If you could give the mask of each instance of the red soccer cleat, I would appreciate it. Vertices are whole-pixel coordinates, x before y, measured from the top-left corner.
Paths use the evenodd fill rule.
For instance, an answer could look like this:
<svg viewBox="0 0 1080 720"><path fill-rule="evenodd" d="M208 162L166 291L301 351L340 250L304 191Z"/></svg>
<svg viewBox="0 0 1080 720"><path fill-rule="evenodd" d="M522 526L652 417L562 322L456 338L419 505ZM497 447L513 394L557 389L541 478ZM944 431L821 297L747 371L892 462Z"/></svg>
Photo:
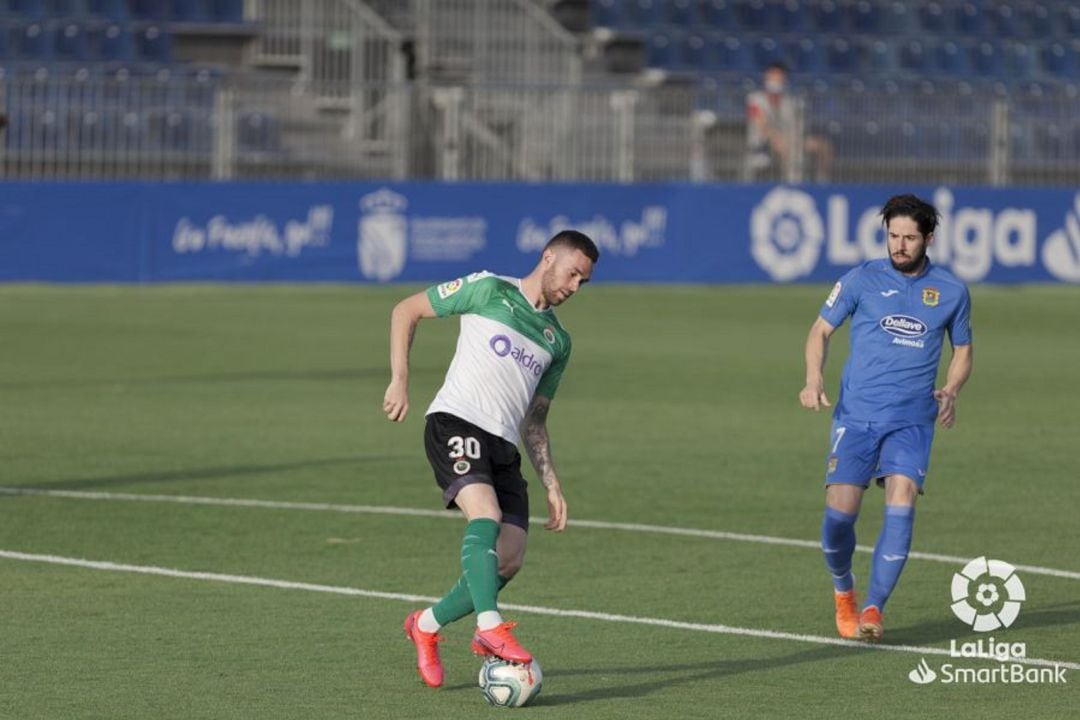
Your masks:
<svg viewBox="0 0 1080 720"><path fill-rule="evenodd" d="M875 606L868 606L862 612L859 621L858 633L859 639L869 642L879 642L883 635L883 619L880 610Z"/></svg>
<svg viewBox="0 0 1080 720"><path fill-rule="evenodd" d="M444 673L440 658L437 644L445 638L435 633L430 633L420 630L418 623L422 610L417 610L407 616L404 625L405 634L410 641L414 643L417 653L417 668L422 679L429 687L438 688L443 684Z"/></svg>
<svg viewBox="0 0 1080 720"><path fill-rule="evenodd" d="M854 639L858 637L859 617L856 600L855 589L843 592L834 591L835 614L836 627L840 636L849 639Z"/></svg>
<svg viewBox="0 0 1080 720"><path fill-rule="evenodd" d="M477 655L496 656L511 662L522 663L528 663L532 661L532 655L520 645L511 632L516 625L516 622L505 622L495 627L484 631L477 629L472 642L472 652Z"/></svg>

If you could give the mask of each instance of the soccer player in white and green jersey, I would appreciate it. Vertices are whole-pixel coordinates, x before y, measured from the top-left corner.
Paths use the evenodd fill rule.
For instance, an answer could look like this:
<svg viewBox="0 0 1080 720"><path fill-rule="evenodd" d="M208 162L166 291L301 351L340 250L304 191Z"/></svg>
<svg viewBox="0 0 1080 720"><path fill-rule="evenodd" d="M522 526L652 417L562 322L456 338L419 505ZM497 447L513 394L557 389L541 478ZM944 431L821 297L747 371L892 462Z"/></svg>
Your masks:
<svg viewBox="0 0 1080 720"><path fill-rule="evenodd" d="M504 621L497 608L497 593L521 568L525 551L529 515L527 494L517 444L521 440L546 491L549 520L544 527L560 533L567 525L567 506L552 460L545 418L571 352L570 337L552 312L589 280L600 255L596 246L585 234L568 229L555 235L546 245L537 266L526 277L518 279L480 272L415 293L396 305L391 316L390 348L392 377L382 405L390 421L403 422L408 410L408 355L417 324L424 318L461 315L457 348L443 384L427 412L425 447L446 507L459 507L468 522L460 553L462 575L455 585L435 606L409 613L404 626L407 637L416 645L419 675L430 687L441 687L444 674L437 646L440 628L475 611L478 625L472 641L472 652L527 664L532 657L513 636L514 623Z"/></svg>

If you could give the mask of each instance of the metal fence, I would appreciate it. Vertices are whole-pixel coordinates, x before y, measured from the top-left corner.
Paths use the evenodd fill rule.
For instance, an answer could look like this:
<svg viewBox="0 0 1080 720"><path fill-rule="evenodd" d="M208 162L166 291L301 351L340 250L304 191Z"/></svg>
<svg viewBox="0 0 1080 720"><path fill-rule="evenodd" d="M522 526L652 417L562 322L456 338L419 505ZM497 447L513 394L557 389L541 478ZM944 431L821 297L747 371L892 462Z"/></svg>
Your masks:
<svg viewBox="0 0 1080 720"><path fill-rule="evenodd" d="M364 98L363 107L347 112L317 104L290 79L255 73L227 75L211 69L158 69L148 74L126 69L98 73L57 67L0 70L0 109L10 117L0 142L0 173L7 178L431 178L449 180L604 181L735 181L748 179L744 85L737 78L708 85L448 85L408 83L323 81L338 96ZM830 146L832 157L827 179L838 182L940 182L974 184L1080 184L1080 94L1020 88L974 88L920 83L808 88L801 98L801 137L792 138L796 149L810 136ZM805 154L795 166L777 166L753 179L806 181L814 179L814 159Z"/></svg>

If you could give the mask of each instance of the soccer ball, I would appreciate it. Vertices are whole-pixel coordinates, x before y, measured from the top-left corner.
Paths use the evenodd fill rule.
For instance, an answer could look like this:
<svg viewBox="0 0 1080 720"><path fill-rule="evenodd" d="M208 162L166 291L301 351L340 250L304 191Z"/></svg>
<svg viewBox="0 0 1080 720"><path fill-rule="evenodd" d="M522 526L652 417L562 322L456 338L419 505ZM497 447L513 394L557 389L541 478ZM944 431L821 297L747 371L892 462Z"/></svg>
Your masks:
<svg viewBox="0 0 1080 720"><path fill-rule="evenodd" d="M479 671L479 685L486 700L492 705L502 707L523 707L539 694L542 684L542 672L539 664L534 658L529 664L515 663L496 657L488 657Z"/></svg>

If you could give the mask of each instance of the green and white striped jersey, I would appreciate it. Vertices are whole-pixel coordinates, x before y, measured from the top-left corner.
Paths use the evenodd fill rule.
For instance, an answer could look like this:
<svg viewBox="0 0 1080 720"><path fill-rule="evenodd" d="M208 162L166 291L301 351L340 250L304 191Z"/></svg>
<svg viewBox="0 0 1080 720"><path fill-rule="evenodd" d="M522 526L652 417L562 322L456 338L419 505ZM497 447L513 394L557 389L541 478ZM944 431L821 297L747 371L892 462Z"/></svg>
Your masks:
<svg viewBox="0 0 1080 720"><path fill-rule="evenodd" d="M450 413L515 444L519 442L519 426L535 393L553 398L571 352L571 339L551 309L537 311L522 292L520 279L479 272L427 289L427 295L438 316L461 315L460 330L456 350L443 384L426 413L444 412Z"/></svg>

